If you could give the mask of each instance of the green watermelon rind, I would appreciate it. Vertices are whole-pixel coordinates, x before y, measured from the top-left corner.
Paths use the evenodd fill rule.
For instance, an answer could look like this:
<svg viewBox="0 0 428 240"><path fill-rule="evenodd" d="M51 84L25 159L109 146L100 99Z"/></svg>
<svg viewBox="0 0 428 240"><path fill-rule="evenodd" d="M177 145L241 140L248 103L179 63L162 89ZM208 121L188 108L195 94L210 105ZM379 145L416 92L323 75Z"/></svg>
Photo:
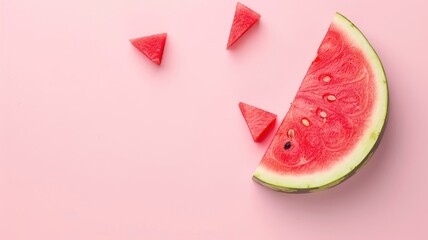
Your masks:
<svg viewBox="0 0 428 240"><path fill-rule="evenodd" d="M267 187L277 191L295 193L313 192L323 190L337 185L356 173L367 161L374 153L381 139L386 125L388 112L388 87L387 80L383 66L377 54L367 39L359 29L350 21L340 13L336 13L332 24L334 24L342 29L344 34L346 34L356 47L360 48L365 56L371 67L375 76L376 82L377 97L373 111L371 122L373 124L368 124L369 128L365 130L362 138L350 153L345 156L342 161L328 170L323 172L297 176L291 175L282 175L266 168L260 164L253 175L253 180Z"/></svg>

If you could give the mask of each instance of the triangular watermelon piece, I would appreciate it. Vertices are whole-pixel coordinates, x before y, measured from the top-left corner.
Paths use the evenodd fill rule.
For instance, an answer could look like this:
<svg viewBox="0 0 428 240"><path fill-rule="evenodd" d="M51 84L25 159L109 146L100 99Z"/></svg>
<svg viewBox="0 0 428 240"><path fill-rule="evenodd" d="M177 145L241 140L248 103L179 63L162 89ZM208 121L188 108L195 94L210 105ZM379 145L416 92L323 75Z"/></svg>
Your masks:
<svg viewBox="0 0 428 240"><path fill-rule="evenodd" d="M274 114L253 106L240 102L239 107L244 118L252 135L253 140L256 142L263 140L267 133L272 129L275 124L276 119L277 115Z"/></svg>
<svg viewBox="0 0 428 240"><path fill-rule="evenodd" d="M162 34L158 34L137 38L128 40L133 44L133 45L145 55L153 62L159 65L161 64L165 44L167 35L166 33L160 33Z"/></svg>
<svg viewBox="0 0 428 240"><path fill-rule="evenodd" d="M246 32L259 20L261 16L260 15L244 5L238 2L237 4L235 13L231 29L227 46L227 48L229 48Z"/></svg>

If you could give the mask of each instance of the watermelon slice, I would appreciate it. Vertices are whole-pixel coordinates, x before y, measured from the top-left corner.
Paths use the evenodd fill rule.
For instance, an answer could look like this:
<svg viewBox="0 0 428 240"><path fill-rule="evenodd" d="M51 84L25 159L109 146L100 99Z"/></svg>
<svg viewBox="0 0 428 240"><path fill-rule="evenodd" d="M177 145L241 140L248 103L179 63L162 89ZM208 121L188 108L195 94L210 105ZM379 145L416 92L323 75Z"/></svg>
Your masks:
<svg viewBox="0 0 428 240"><path fill-rule="evenodd" d="M310 192L325 189L338 184L352 175L369 159L375 150L381 138L387 118L388 102L388 90L386 77L381 62L373 48L358 28L342 15L337 12L318 50L317 55L304 78L292 104L254 174L253 179L263 185L275 190L287 192Z"/></svg>
<svg viewBox="0 0 428 240"><path fill-rule="evenodd" d="M128 40L132 43L133 47L134 46L150 59L153 62L159 65L161 64L165 44L167 35L166 33L160 33L162 34L158 34L137 38Z"/></svg>
<svg viewBox="0 0 428 240"><path fill-rule="evenodd" d="M276 115L256 107L240 102L239 107L244 118L251 133L253 140L256 142L263 140L267 133L272 129L275 124L276 119Z"/></svg>
<svg viewBox="0 0 428 240"><path fill-rule="evenodd" d="M236 8L234 17L228 41L227 48L227 49L231 47L238 39L242 37L242 35L246 32L259 20L261 16L260 15L244 5L238 2Z"/></svg>

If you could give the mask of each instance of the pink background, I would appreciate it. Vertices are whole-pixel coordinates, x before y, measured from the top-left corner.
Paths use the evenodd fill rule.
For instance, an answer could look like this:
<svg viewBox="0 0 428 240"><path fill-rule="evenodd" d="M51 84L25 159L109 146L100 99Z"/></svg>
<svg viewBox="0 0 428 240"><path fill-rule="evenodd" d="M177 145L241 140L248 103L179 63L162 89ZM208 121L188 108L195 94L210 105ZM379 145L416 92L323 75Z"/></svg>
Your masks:
<svg viewBox="0 0 428 240"><path fill-rule="evenodd" d="M129 0L125 1L87 0L60 1L56 0L0 0L0 240L6 240L203 239L427 239L428 204L427 109L426 105L428 22L427 5L422 1L282 1L242 1L262 15L261 21L229 51L225 50L236 1L164 0ZM275 192L262 187L252 181L251 177L272 136L259 144L253 143L238 107L238 102L243 101L276 113L282 120L336 10L342 12L364 32L380 55L388 75L391 104L388 127L378 150L367 166L355 176L336 188L314 194L292 195ZM162 66L158 67L133 48L127 39L167 31L168 37Z"/></svg>

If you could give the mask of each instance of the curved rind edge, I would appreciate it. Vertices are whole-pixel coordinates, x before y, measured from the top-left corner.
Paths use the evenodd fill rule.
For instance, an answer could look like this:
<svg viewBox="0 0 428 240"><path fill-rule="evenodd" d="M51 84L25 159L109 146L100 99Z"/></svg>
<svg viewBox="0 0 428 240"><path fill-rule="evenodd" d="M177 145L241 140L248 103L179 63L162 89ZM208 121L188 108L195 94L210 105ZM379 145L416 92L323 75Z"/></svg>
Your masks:
<svg viewBox="0 0 428 240"><path fill-rule="evenodd" d="M380 89L385 93L379 97L379 100L383 100L381 103L381 110L384 110L384 114L380 117L379 121L374 123L378 125L381 121L381 126L377 127L376 125L374 130L378 130L379 135L369 151L362 160L360 160L359 164L343 175L332 181L318 186L296 187L283 186L281 185L270 183L263 179L263 175L261 170L262 166L259 166L253 176L254 181L260 184L276 191L291 193L306 193L324 190L335 186L344 181L356 173L363 166L364 166L374 153L380 142L384 133L387 123L389 104L389 99L387 79L382 63L377 53L363 33L349 20L343 15L337 12L333 21L346 25L346 24L350 25L349 33L354 28L353 33L361 36L368 48L368 52L363 50L367 57L373 55L370 61L372 66L377 65L377 67L372 69L380 71L376 73L381 75L383 79L378 79L378 81L383 81L384 89Z"/></svg>
<svg viewBox="0 0 428 240"><path fill-rule="evenodd" d="M273 190L281 192L292 193L307 193L316 192L331 188L343 182L352 176L360 170L368 161L372 156L376 150L383 136L387 123L387 119L386 118L384 126L378 139L376 143L369 153L361 162L361 163L346 175L340 178L325 185L323 185L318 187L306 188L293 188L282 186L280 186L268 183L257 177L255 173L253 176L253 180L258 183Z"/></svg>

